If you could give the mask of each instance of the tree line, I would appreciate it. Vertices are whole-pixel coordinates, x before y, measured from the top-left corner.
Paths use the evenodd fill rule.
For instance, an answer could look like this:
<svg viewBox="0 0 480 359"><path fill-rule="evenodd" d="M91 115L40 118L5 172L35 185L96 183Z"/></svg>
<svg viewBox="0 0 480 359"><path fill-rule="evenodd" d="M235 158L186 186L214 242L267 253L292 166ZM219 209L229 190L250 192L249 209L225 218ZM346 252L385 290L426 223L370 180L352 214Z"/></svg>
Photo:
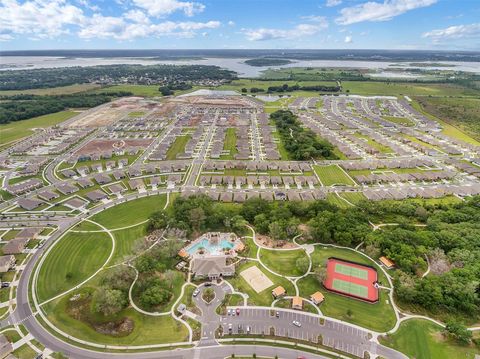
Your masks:
<svg viewBox="0 0 480 359"><path fill-rule="evenodd" d="M34 95L25 95L5 96L1 98L0 105L0 124L4 124L12 122L31 118L61 111L71 108L92 108L108 102L117 97L132 96L132 92L120 91L114 92L104 92L96 94L80 94L40 96Z"/></svg>
<svg viewBox="0 0 480 359"><path fill-rule="evenodd" d="M291 111L285 110L280 110L271 114L270 118L274 121L285 148L294 160L309 160L313 158L335 159L337 158L333 151L333 146L327 141L318 138L318 137L312 130L302 127L296 116Z"/></svg>
<svg viewBox="0 0 480 359"><path fill-rule="evenodd" d="M83 83L93 83L110 84L120 82L134 84L166 84L176 82L194 82L200 80L231 80L236 79L236 73L232 71L223 69L217 66L197 65L150 65L146 66L138 65L108 65L104 66L53 68L4 71L0 72L0 90L17 90L58 87Z"/></svg>

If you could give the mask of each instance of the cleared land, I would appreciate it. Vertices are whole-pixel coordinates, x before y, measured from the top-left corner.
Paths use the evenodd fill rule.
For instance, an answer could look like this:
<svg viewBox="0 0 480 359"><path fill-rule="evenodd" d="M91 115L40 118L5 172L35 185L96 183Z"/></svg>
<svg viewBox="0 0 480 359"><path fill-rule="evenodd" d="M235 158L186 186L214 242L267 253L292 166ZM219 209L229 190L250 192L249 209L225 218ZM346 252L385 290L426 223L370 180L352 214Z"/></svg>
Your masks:
<svg viewBox="0 0 480 359"><path fill-rule="evenodd" d="M466 358L473 359L479 350L471 346L463 346L443 336L441 327L435 324L425 320L416 319L412 319L402 323L399 329L395 334L380 338L380 342L385 345L400 351L412 358L421 359L428 359L432 358L439 359L464 359Z"/></svg>
<svg viewBox="0 0 480 359"><path fill-rule="evenodd" d="M78 84L66 86L57 87L40 89L16 90L6 90L0 91L0 96L11 96L21 94L44 95L61 95L70 94L88 91L95 89L98 89L102 85L87 83L82 84Z"/></svg>
<svg viewBox="0 0 480 359"><path fill-rule="evenodd" d="M33 130L36 128L46 128L55 125L79 114L79 112L73 111L62 111L55 113L41 116L25 120L17 121L0 125L0 130L2 134L0 137L0 148L15 141L33 134Z"/></svg>
<svg viewBox="0 0 480 359"><path fill-rule="evenodd" d="M137 224L148 219L151 214L162 209L166 203L166 195L160 195L156 196L149 196L123 203L112 208L106 210L92 217L92 220L101 224L109 229L120 228Z"/></svg>
<svg viewBox="0 0 480 359"><path fill-rule="evenodd" d="M111 238L105 233L99 233L67 233L52 249L48 254L40 270L38 279L37 290L38 298L40 302L44 301L58 294L75 286L90 276L104 264L110 253L112 246Z"/></svg>
<svg viewBox="0 0 480 359"><path fill-rule="evenodd" d="M336 165L322 166L314 165L313 168L315 172L318 176L324 186L330 186L335 184L338 185L356 185L345 173L340 167Z"/></svg>

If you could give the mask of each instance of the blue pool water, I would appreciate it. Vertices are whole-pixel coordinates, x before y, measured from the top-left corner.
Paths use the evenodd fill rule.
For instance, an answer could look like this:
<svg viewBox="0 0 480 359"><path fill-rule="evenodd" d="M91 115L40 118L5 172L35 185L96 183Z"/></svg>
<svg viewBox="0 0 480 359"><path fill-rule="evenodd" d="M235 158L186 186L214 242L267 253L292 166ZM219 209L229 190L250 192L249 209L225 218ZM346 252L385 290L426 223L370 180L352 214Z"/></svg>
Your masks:
<svg viewBox="0 0 480 359"><path fill-rule="evenodd" d="M187 252L191 255L195 254L200 248L204 248L206 252L210 253L211 254L216 254L220 252L223 252L224 249L232 249L235 245L229 241L224 239L222 240L217 244L211 244L208 239L202 239L202 240L196 243L187 249Z"/></svg>

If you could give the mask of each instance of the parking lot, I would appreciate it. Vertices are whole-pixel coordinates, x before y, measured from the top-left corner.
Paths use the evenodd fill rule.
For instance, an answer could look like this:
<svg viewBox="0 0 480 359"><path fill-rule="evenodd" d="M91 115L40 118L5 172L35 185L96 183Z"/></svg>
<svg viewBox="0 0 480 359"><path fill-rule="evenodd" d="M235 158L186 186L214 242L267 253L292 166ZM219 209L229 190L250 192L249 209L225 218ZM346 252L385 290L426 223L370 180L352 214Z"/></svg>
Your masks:
<svg viewBox="0 0 480 359"><path fill-rule="evenodd" d="M274 335L280 337L287 337L293 339L315 343L319 343L320 336L323 341L323 345L343 351L362 358L365 350L371 350L371 343L368 338L368 332L364 330L348 325L333 321L326 320L321 324L320 319L307 313L281 309L255 308L249 308L239 307L239 315L232 315L222 316L221 320L224 336L233 335ZM294 322L298 322L300 326L295 325Z"/></svg>

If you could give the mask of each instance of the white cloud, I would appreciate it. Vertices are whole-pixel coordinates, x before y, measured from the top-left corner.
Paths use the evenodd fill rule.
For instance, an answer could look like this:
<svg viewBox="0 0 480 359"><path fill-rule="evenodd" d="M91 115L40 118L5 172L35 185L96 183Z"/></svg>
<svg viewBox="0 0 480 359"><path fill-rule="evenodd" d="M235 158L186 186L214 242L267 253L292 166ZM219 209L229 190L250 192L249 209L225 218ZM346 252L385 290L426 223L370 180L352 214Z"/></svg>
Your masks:
<svg viewBox="0 0 480 359"><path fill-rule="evenodd" d="M334 7L340 5L342 2L342 0L327 0L326 2L326 6L329 7Z"/></svg>
<svg viewBox="0 0 480 359"><path fill-rule="evenodd" d="M108 17L100 15L94 15L82 28L78 33L79 37L85 39L100 38L104 39L111 38L118 40L132 40L136 38L171 36L180 37L194 37L197 30L212 29L217 28L222 24L218 21L200 22L180 22L166 21L161 23L155 24L148 21L142 22L132 22L126 21L132 19L131 13L127 13L130 17ZM135 20L141 20L134 16Z"/></svg>
<svg viewBox="0 0 480 359"><path fill-rule="evenodd" d="M27 1L20 3L15 0L0 0L0 33L23 34L29 34L34 38L51 38L68 32L66 26L82 23L84 20L84 15L81 9L68 3L64 0L37 0Z"/></svg>
<svg viewBox="0 0 480 359"><path fill-rule="evenodd" d="M344 42L348 44L348 43L352 43L353 41L352 36L345 36Z"/></svg>
<svg viewBox="0 0 480 359"><path fill-rule="evenodd" d="M341 16L336 19L337 24L346 25L366 21L378 22L379 21L386 21L391 19L408 11L419 8L429 6L437 2L437 0L384 0L383 3L373 2L367 2L356 6L343 8L340 12Z"/></svg>
<svg viewBox="0 0 480 359"><path fill-rule="evenodd" d="M201 12L205 9L205 5L200 3L196 2L173 0L133 0L133 3L137 6L145 10L152 16L160 17L168 15L177 11L183 11L185 15L190 17L197 13Z"/></svg>
<svg viewBox="0 0 480 359"><path fill-rule="evenodd" d="M231 20L229 22L228 20L228 25L231 26L235 26L235 22Z"/></svg>
<svg viewBox="0 0 480 359"><path fill-rule="evenodd" d="M452 26L442 29L438 29L427 32L422 35L423 38L431 38L435 41L439 41L445 39L456 39L465 38L480 37L480 23L473 23L475 24L463 25Z"/></svg>
<svg viewBox="0 0 480 359"><path fill-rule="evenodd" d="M328 27L328 23L325 17L310 17L307 19L312 21L312 23L305 23L299 24L293 28L289 29L262 28L252 29L242 29L242 31L246 36L247 39L251 41L260 41L280 39L294 39L313 35L319 32L319 31Z"/></svg>

